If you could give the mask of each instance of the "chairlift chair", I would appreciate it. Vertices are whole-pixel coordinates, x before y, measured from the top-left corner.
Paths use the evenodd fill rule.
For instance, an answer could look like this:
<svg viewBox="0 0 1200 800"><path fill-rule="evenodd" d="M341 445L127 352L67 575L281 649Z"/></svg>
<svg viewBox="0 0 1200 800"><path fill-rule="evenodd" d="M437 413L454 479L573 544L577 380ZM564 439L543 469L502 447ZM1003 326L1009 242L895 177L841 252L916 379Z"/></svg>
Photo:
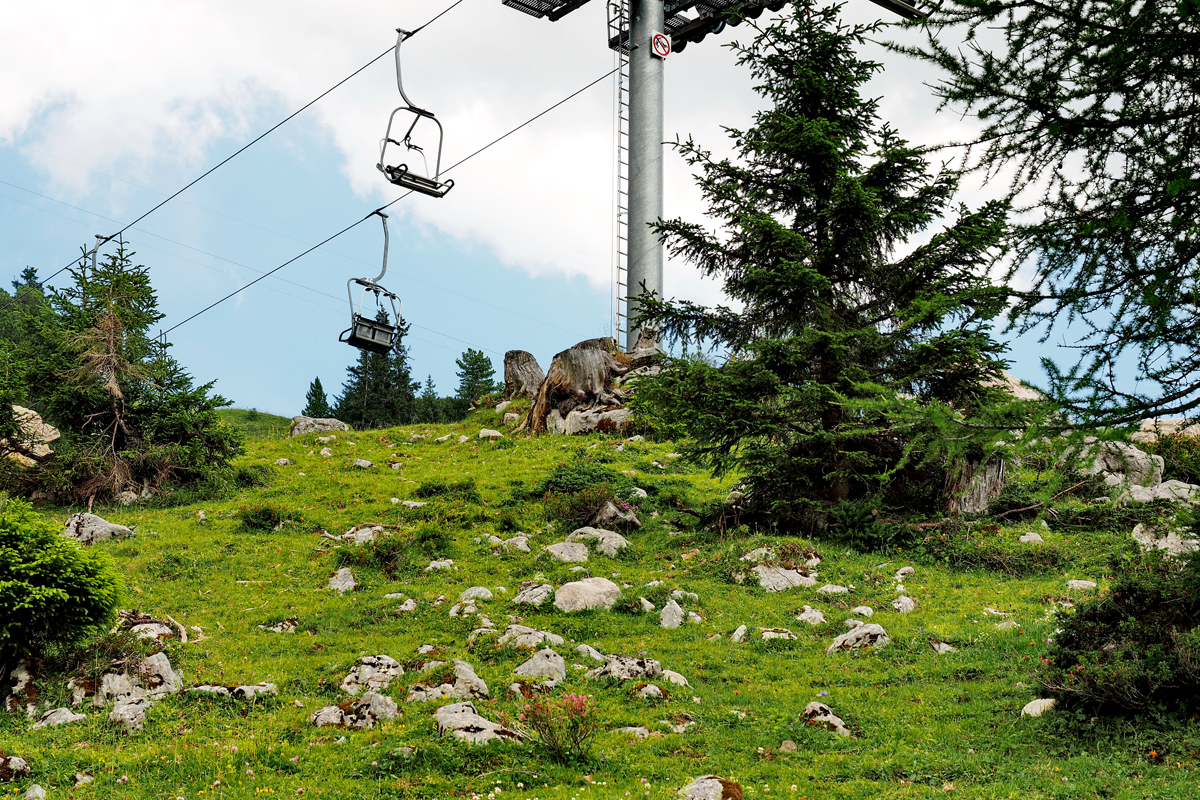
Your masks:
<svg viewBox="0 0 1200 800"><path fill-rule="evenodd" d="M387 354L396 343L400 311L400 302L397 296L379 284L387 269L388 243L387 216L381 211L374 211L382 220L384 235L384 253L381 273L375 278L352 278L346 283L351 312L351 326L338 337L340 341L361 349L381 354ZM382 307L382 298L387 298L390 302L394 324L381 322L374 317L363 313L367 293L374 294L376 308ZM356 309L353 293L355 285L362 287Z"/></svg>
<svg viewBox="0 0 1200 800"><path fill-rule="evenodd" d="M386 132L381 144L380 158L377 167L391 184L434 197L443 197L454 185L453 180L441 181L440 169L444 132L441 124L432 113L413 104L404 91L401 74L401 45L413 33L397 28L398 39L395 51L396 76L398 89L405 105L396 108L390 116ZM433 173L429 176L428 161L423 148L412 141L414 131L422 120L431 120L438 128L437 151ZM411 153L416 153L421 156L425 174L416 173L407 163L388 165L386 157L389 144L404 147ZM412 121L399 141L391 135L398 114L402 114L402 120L406 114L412 114Z"/></svg>

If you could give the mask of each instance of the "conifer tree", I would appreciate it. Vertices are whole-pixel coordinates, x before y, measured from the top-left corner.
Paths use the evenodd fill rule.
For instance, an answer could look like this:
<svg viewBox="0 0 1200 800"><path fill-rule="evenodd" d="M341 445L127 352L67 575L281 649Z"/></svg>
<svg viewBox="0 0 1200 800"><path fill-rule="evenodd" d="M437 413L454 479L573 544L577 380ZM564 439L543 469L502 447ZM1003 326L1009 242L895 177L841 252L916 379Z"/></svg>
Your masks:
<svg viewBox="0 0 1200 800"><path fill-rule="evenodd" d="M327 396L318 375L310 384L306 397L306 404L301 414L308 417L319 418L329 418L333 413L329 404Z"/></svg>
<svg viewBox="0 0 1200 800"><path fill-rule="evenodd" d="M935 433L982 406L989 395L980 382L1001 372L1000 347L988 337L987 321L1002 309L1004 292L990 287L981 266L1004 232L1005 206L992 202L975 211L951 206L957 177L947 170L933 172L921 154L878 117L876 101L859 94L879 66L856 55L879 25L842 25L837 10L799 2L788 16L767 26L750 45L731 44L769 105L747 130L729 130L737 157L718 160L690 139L677 147L693 167L711 217L721 222L720 232L676 218L656 226L670 250L718 281L741 310L645 297L643 320L671 340L720 348L724 363L698 358L677 360L656 379L639 383L639 402L651 417L681 425L694 438L689 453L718 472L741 472L751 498L780 519L816 520L812 513L846 500L874 496L901 470L935 459L937 447L978 447L980 435L963 426L953 437ZM954 217L925 244L912 247L906 241L945 215Z"/></svg>
<svg viewBox="0 0 1200 800"><path fill-rule="evenodd" d="M397 324L398 334L395 345L386 354L361 350L355 363L347 367L347 379L341 394L335 401L334 416L358 429L390 427L411 422L415 412L416 391L421 385L412 380L408 362L408 347L402 342L410 327L401 319ZM382 307L376 314L376 321L388 324L391 318Z"/></svg>
<svg viewBox="0 0 1200 800"><path fill-rule="evenodd" d="M490 358L485 355L482 351L468 348L455 363L459 370L456 374L459 379L459 385L456 395L459 399L468 400L474 400L496 391L501 387L494 381L495 371Z"/></svg>

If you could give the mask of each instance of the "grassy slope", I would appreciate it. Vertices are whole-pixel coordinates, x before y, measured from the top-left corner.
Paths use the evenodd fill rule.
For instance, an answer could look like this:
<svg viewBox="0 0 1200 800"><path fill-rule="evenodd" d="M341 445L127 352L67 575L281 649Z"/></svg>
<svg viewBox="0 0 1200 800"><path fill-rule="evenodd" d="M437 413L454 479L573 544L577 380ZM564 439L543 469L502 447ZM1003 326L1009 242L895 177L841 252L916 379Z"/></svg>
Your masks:
<svg viewBox="0 0 1200 800"><path fill-rule="evenodd" d="M291 422L290 418L278 416L260 412L255 409L222 409L217 412L221 419L227 424L244 432L248 438L263 439L277 439L286 436L290 428Z"/></svg>
<svg viewBox="0 0 1200 800"><path fill-rule="evenodd" d="M106 546L126 575L132 604L204 628L207 640L168 648L186 683L275 681L281 697L247 706L177 695L154 706L143 734L120 736L99 711L75 725L36 732L17 715L0 715L0 749L30 759L38 782L64 798L76 772L86 770L97 779L72 797L245 798L274 794L367 798L484 796L497 786L513 798L670 797L693 776L714 773L741 781L748 797L853 798L959 796L985 798L1196 797L1195 758L1182 742L1200 735L1195 723L1169 736L1126 727L1121 738L1091 740L1062 735L1050 719L1020 719L1019 708L1036 695L1029 672L1053 627L1049 602L1066 597L1066 578L1104 578L1089 567L1122 542L1116 536L1046 531L1047 543L1080 555L1065 572L1017 579L986 571L956 571L921 562L905 585L920 606L909 616L890 612L894 570L910 562L821 546L820 580L858 587L843 601L802 589L774 595L728 583L722 563L767 539L728 541L686 528L689 520L672 512L650 521L653 498L641 509L648 523L619 560L592 554L590 572L641 586L654 578L699 595L704 623L663 631L654 616L519 611L508 603L521 582L541 574L556 585L571 574L535 558L538 549L563 537L546 531L538 503L515 506L520 529L534 534L534 554L496 555L475 540L495 531L514 480L530 486L561 460L607 452L613 468L654 474L653 459L663 460L696 498L721 496L725 486L666 459L670 444L633 443L617 454L613 438L516 440L515 448L488 442L407 443L411 432L473 434L500 421L492 412L480 412L464 423L340 436L325 460L312 438L251 441L245 463L262 466L289 457L268 485L227 501L170 509L111 509L105 516L137 527L137 538ZM379 653L405 661L423 644L439 645L473 664L492 689L493 700L476 704L490 718L521 711L505 690L522 655L483 640L471 650L464 644L473 624L429 603L474 585L508 588L481 609L501 628L513 612L525 622L611 653L647 653L692 682L665 701L643 701L625 687L588 683L572 668L562 690L593 694L607 728L647 724L657 735L641 743L618 733L601 733L591 765L557 767L531 746L472 747L437 738L430 705L404 704L406 678L387 690L401 704L402 718L370 732L312 728L307 715L338 698L337 686L356 657ZM406 573L389 582L379 570L355 568L362 589L342 597L323 589L336 561L317 531L339 532L365 520L411 526L453 517L455 573ZM869 604L895 641L878 654L825 654L852 605ZM412 511L390 500L410 498L420 481L476 479L487 506L482 509L438 501ZM233 517L240 507L264 502L288 507L298 519L275 533L244 533ZM856 732L847 740L799 721L801 709L820 693ZM706 640L709 633L727 634L739 625L789 627L799 638L793 642ZM256 626L296 614L298 635L267 634ZM793 617L806 602L824 611L830 622L813 628ZM984 605L1009 611L1020 628L1000 632ZM419 611L401 616L389 591L418 599ZM936 656L928 638L948 640L961 652ZM1009 544L1032 525L1004 527L997 536ZM697 723L682 735L669 730L685 714ZM356 456L376 462L373 470L350 469ZM61 680L41 687L63 702ZM393 754L405 745L417 748L411 762ZM783 739L795 740L798 753L777 752ZM389 456L402 461L401 470L386 469Z"/></svg>

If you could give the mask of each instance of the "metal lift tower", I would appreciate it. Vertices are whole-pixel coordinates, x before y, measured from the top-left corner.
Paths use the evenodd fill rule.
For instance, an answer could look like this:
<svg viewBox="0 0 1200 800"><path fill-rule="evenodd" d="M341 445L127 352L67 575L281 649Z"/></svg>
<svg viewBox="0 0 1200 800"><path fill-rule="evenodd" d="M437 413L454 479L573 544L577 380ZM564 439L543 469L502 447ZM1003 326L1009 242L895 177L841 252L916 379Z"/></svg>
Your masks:
<svg viewBox="0 0 1200 800"><path fill-rule="evenodd" d="M616 316L614 335L629 351L636 348L641 330L629 328L638 315L636 299L643 287L663 298L663 245L649 226L663 217L664 75L665 59L673 52L682 52L687 45L749 18L758 18L765 10L780 11L788 0L608 0L609 47L619 54L617 154L618 167ZM503 4L535 17L557 21L591 0L502 0ZM921 19L926 15L903 0L870 0L906 19Z"/></svg>

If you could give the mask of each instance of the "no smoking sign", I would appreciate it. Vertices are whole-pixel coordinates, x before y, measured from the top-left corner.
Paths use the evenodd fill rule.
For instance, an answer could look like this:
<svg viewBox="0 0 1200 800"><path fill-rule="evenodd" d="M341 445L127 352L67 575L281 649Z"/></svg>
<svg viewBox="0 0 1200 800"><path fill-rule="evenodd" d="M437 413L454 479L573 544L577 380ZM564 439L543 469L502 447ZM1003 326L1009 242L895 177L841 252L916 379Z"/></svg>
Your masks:
<svg viewBox="0 0 1200 800"><path fill-rule="evenodd" d="M671 54L671 41L669 37L662 33L653 33L651 41L651 51L654 56L664 59Z"/></svg>

